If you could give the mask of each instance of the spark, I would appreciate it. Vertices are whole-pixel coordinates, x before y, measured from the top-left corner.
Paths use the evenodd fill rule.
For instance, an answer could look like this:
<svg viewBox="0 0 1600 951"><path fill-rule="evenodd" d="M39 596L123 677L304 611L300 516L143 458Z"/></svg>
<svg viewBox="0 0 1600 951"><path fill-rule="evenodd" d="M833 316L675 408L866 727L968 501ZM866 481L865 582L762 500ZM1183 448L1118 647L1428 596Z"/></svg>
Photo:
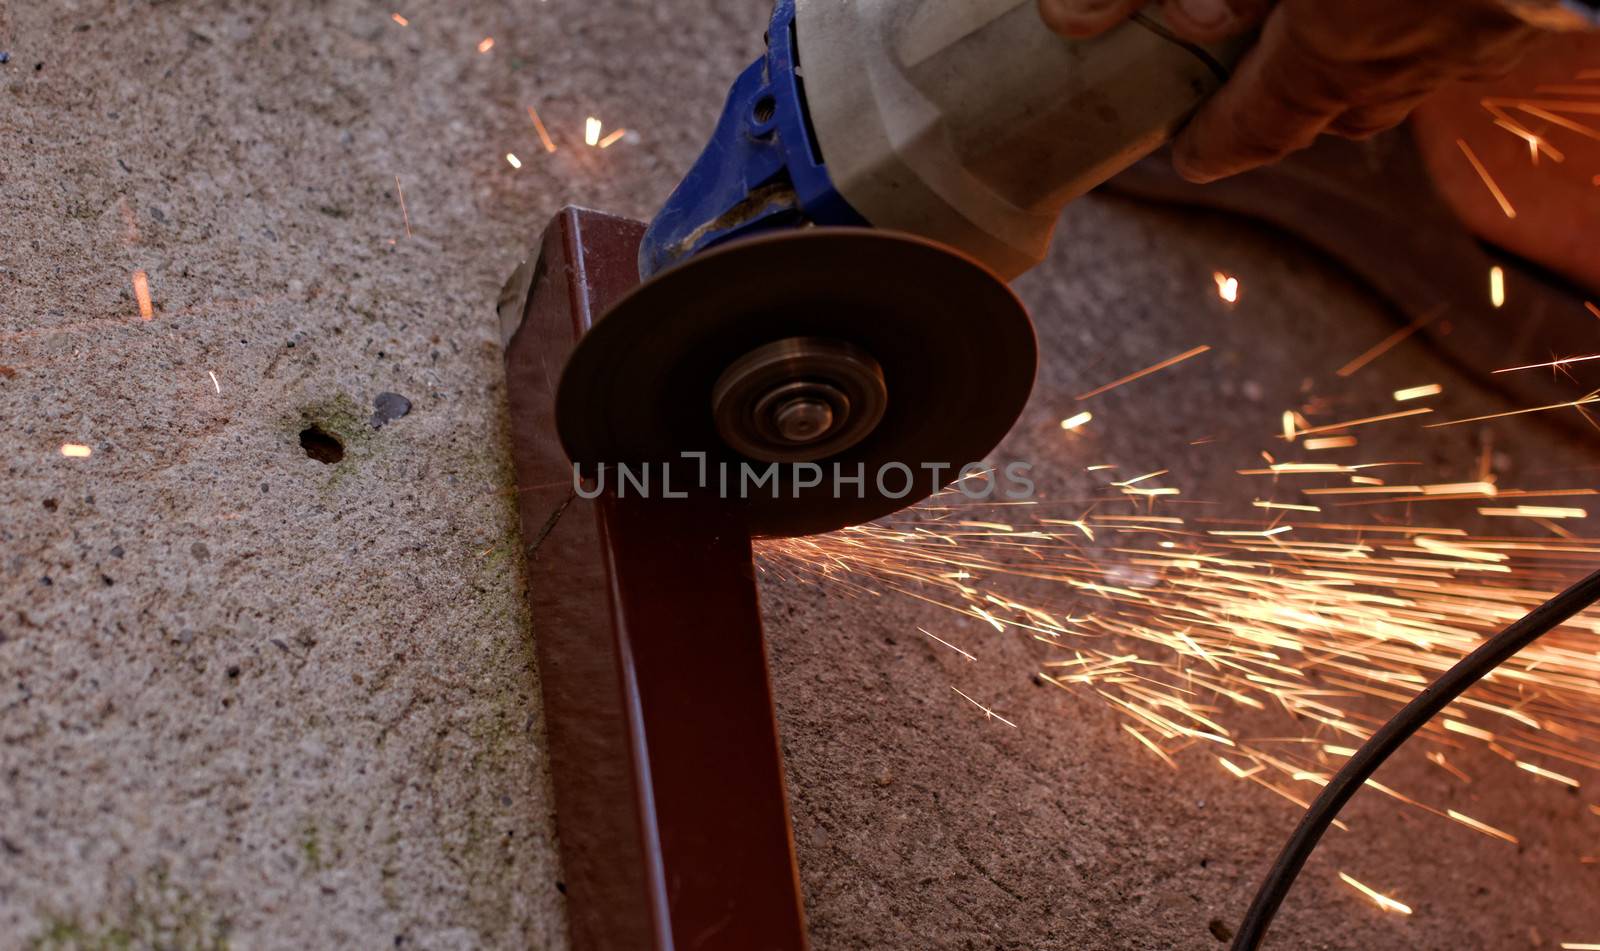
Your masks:
<svg viewBox="0 0 1600 951"><path fill-rule="evenodd" d="M1507 218L1515 218L1517 213L1499 186L1467 143L1462 139L1458 139L1457 144L1467 158L1497 202Z"/></svg>
<svg viewBox="0 0 1600 951"><path fill-rule="evenodd" d="M602 128L602 124L599 119L591 116L586 119L585 126L585 140L586 144L592 147L597 146L600 139Z"/></svg>
<svg viewBox="0 0 1600 951"><path fill-rule="evenodd" d="M149 287L148 276L144 270L135 270L131 278L133 291L137 302L138 311L142 320L148 321L153 318L153 305Z"/></svg>
<svg viewBox="0 0 1600 951"><path fill-rule="evenodd" d="M494 47L495 41L492 36L483 38L477 45L477 49L480 54L486 54Z"/></svg>
<svg viewBox="0 0 1600 951"><path fill-rule="evenodd" d="M1090 412L1084 411L1061 421L1060 425L1063 430L1075 430L1092 421L1094 415Z"/></svg>
<svg viewBox="0 0 1600 951"><path fill-rule="evenodd" d="M1585 306L1587 310L1596 317L1600 319L1600 306L1593 302L1586 302ZM1600 184L1600 176L1597 176L1596 184Z"/></svg>
<svg viewBox="0 0 1600 951"><path fill-rule="evenodd" d="M60 448L60 454L65 457L70 458L86 458L92 456L92 448L87 445L72 443L64 443Z"/></svg>
<svg viewBox="0 0 1600 951"><path fill-rule="evenodd" d="M1437 428L1509 417L1566 408L1576 408L1600 401L1600 395L1591 395L1578 400L1561 403L1504 412L1439 423L1430 424L1425 428Z"/></svg>
<svg viewBox="0 0 1600 951"><path fill-rule="evenodd" d="M1355 879L1344 872L1339 871L1339 878L1374 902L1382 910L1394 912L1404 915L1412 915L1412 908L1392 898L1385 896Z"/></svg>
<svg viewBox="0 0 1600 951"><path fill-rule="evenodd" d="M1333 431L1419 415L1432 413L1432 408L1418 408L1402 411L1361 418L1344 422L1325 425L1299 431L1301 435L1306 435Z"/></svg>
<svg viewBox="0 0 1600 951"><path fill-rule="evenodd" d="M396 12L391 14L391 19L400 26L405 27L409 25L409 20L398 12Z"/></svg>
<svg viewBox="0 0 1600 951"><path fill-rule="evenodd" d="M1520 111L1568 130L1592 139L1600 140L1600 132L1591 127L1559 115L1528 101L1513 101L1512 104Z"/></svg>
<svg viewBox="0 0 1600 951"><path fill-rule="evenodd" d="M1213 277L1216 284L1218 296L1224 301L1230 304L1237 303L1240 285L1238 279L1218 271L1213 273Z"/></svg>
<svg viewBox="0 0 1600 951"><path fill-rule="evenodd" d="M1518 501L1600 493L1593 488L1498 487L1488 461L1471 467L1476 481L1428 481L1463 475L1422 469L1394 485L1362 473L1376 466L1422 466L1420 462L1353 461L1339 465L1277 459L1263 452L1268 468L1235 470L1274 478L1341 477L1351 483L1301 487L1285 501L1256 498L1239 513L1202 498L1177 503L1178 485L1146 490L1144 483L1173 473L1164 467L1125 479L1094 479L1089 498L1038 500L1027 510L936 496L921 512L821 536L760 542L763 568L873 599L892 592L986 625L985 636L1024 635L1053 652L1038 668L1045 682L1101 700L1122 719L1121 728L1167 766L1180 766L1187 749L1210 749L1225 772L1303 806L1302 783L1326 785L1328 756L1349 756L1392 712L1499 630L1539 604L1600 552L1600 541L1557 528L1556 521L1587 517L1586 509ZM1418 754L1464 783L1472 779L1443 755L1476 743L1534 777L1560 783L1600 766L1600 656L1595 647L1600 618L1580 615L1512 658L1421 731ZM1478 535L1453 526L1375 514L1371 520L1315 521L1324 507L1416 505L1453 505L1457 514L1534 518L1556 537ZM1316 427L1292 410L1284 414L1284 436L1309 449L1357 446L1351 435L1304 436L1430 413L1418 408ZM1394 801L1508 842L1515 835L1372 782ZM1255 717L1286 713L1293 726L1259 735ZM1007 586L1046 593L1032 598ZM993 711L957 690L988 716ZM1072 503L1068 513L1044 507Z"/></svg>
<svg viewBox="0 0 1600 951"><path fill-rule="evenodd" d="M1485 834L1518 845L1517 837L1465 815L1450 808L1446 813L1448 817L1468 827Z"/></svg>
<svg viewBox="0 0 1600 951"><path fill-rule="evenodd" d="M1395 401L1400 402L1436 395L1442 392L1443 387L1439 384L1429 384L1394 391L1393 397Z"/></svg>
<svg viewBox="0 0 1600 951"><path fill-rule="evenodd" d="M1565 160L1564 154L1515 121L1503 117L1496 119L1494 124L1499 127L1524 140L1529 148L1531 163L1537 166L1541 150L1553 160L1559 163ZM1492 110L1499 116L1505 115L1498 110Z"/></svg>
<svg viewBox="0 0 1600 951"><path fill-rule="evenodd" d="M1510 508L1478 508L1477 513L1484 516L1495 517L1516 517L1554 519L1573 519L1586 518L1588 513L1585 509L1576 508L1520 505Z"/></svg>
<svg viewBox="0 0 1600 951"><path fill-rule="evenodd" d="M1445 311L1441 305L1420 316L1409 324L1393 332L1378 343L1337 370L1336 375L1342 378L1347 378L1386 353L1418 331L1428 325Z"/></svg>
<svg viewBox="0 0 1600 951"><path fill-rule="evenodd" d="M935 635L923 628L918 627L917 630L931 639L963 656L970 661L976 661L977 659L974 655L951 643Z"/></svg>
<svg viewBox="0 0 1600 951"><path fill-rule="evenodd" d="M527 105L526 110L543 146L547 153L553 153L558 149L546 127L532 105Z"/></svg>
<svg viewBox="0 0 1600 951"><path fill-rule="evenodd" d="M1351 447L1358 444L1357 437L1345 435L1341 436L1322 437L1304 440L1303 445L1306 450L1311 451Z"/></svg>
<svg viewBox="0 0 1600 951"><path fill-rule="evenodd" d="M508 152L505 156L506 161L510 164L513 169L519 169L523 166L521 160L513 153Z"/></svg>
<svg viewBox="0 0 1600 951"><path fill-rule="evenodd" d="M395 180L399 202L402 212L404 225L407 237L412 237L412 232L410 223L408 210L404 199L403 188L401 184L400 178L396 173Z"/></svg>
<svg viewBox="0 0 1600 951"><path fill-rule="evenodd" d="M1519 768L1538 776L1554 781L1572 788L1580 788L1580 782L1574 778L1539 767L1533 764L1520 760L1515 764Z"/></svg>
<svg viewBox="0 0 1600 951"><path fill-rule="evenodd" d="M1506 301L1505 272L1501 266L1496 265L1491 268L1489 273L1490 285L1490 297L1492 305L1497 309L1502 308Z"/></svg>
<svg viewBox="0 0 1600 951"><path fill-rule="evenodd" d="M1564 951L1600 951L1600 943L1563 942L1559 947Z"/></svg>
<svg viewBox="0 0 1600 951"><path fill-rule="evenodd" d="M1147 480L1168 474L1169 470L1162 469L1144 474L1127 480L1114 482L1111 485L1121 488L1126 488Z"/></svg>
<svg viewBox="0 0 1600 951"><path fill-rule="evenodd" d="M1252 503L1256 507L1267 509L1283 510L1288 511L1321 512L1319 506L1281 503L1267 501L1257 500Z"/></svg>
<svg viewBox="0 0 1600 951"><path fill-rule="evenodd" d="M1538 364L1526 365L1494 370L1493 373L1498 374L1534 369L1553 368L1559 368L1574 364L1600 359L1600 354L1565 358Z"/></svg>
<svg viewBox="0 0 1600 951"><path fill-rule="evenodd" d="M1077 400L1085 400L1178 364L1191 358L1207 352L1212 348L1208 345L1202 345L1126 376L1076 397Z"/></svg>
<svg viewBox="0 0 1600 951"><path fill-rule="evenodd" d="M1164 750L1141 731L1129 724L1123 723L1122 728L1163 761L1175 770L1179 768L1175 760Z"/></svg>
<svg viewBox="0 0 1600 951"><path fill-rule="evenodd" d="M987 718L998 720L1015 729L1018 725L994 712L991 708L980 703L954 686L951 689L972 704L982 710Z"/></svg>
<svg viewBox="0 0 1600 951"><path fill-rule="evenodd" d="M619 128L608 134L598 142L598 147L602 149L608 148L624 137L627 133L626 128Z"/></svg>
<svg viewBox="0 0 1600 951"><path fill-rule="evenodd" d="M220 395L220 384L214 371L207 370L208 374L212 382L217 395Z"/></svg>

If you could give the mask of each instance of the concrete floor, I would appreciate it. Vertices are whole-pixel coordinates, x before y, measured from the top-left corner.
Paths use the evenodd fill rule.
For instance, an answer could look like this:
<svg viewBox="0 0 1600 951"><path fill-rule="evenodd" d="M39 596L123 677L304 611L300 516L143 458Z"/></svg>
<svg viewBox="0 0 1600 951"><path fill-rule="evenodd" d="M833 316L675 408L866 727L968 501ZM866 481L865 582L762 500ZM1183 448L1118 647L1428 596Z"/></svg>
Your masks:
<svg viewBox="0 0 1600 951"><path fill-rule="evenodd" d="M349 1L0 3L0 302L0 947L565 947L538 688L516 536L494 308L500 285L549 215L567 201L646 217L700 147L731 77L758 52L765 0L422 2L399 8ZM1210 922L1234 923L1296 810L1198 760L1179 773L1155 768L1096 699L1033 685L1038 655L1026 638L983 633L902 600L856 601L829 590L770 579L763 587L807 906L818 948L1218 948ZM1393 329L1384 306L1296 245L1237 222L1095 196L1072 208L1052 262L1019 284L1040 325L1045 370L1006 451L1038 460L1050 492L1073 493L1091 461L1171 469L1192 497L1248 502L1234 476L1302 386ZM1600 867L1575 861L1600 850L1592 800L1528 782L1486 755L1471 787L1403 762L1385 780L1518 829L1518 848L1367 796L1349 811L1358 832L1329 839L1288 903L1273 948L1511 948L1600 939ZM1411 346L1374 365L1355 400L1381 406L1394 386L1442 381L1451 409L1492 413L1498 400ZM1056 426L1077 391L1198 343L1214 345L1213 363L1107 395L1087 439L1066 443ZM1548 472L1597 464L1570 431L1527 420L1498 429L1499 450ZM1383 915L1332 878L1341 867L1404 889L1413 917ZM1440 474L1476 456L1476 434L1463 427L1424 444ZM343 462L308 459L298 434L315 424L344 442ZM585 115L635 132L604 152L580 144ZM1230 312L1210 292L1213 268L1241 275L1246 295ZM411 414L374 430L372 401L386 391L409 398ZM934 623L980 655L971 665L913 633ZM545 155L524 110L533 103L561 147ZM992 704L1020 729L984 720L950 685ZM142 321L130 275L146 272L154 311ZM91 458L63 458L63 442L91 446ZM1389 449L1423 452L1409 429ZM1187 443L1218 434L1211 455Z"/></svg>

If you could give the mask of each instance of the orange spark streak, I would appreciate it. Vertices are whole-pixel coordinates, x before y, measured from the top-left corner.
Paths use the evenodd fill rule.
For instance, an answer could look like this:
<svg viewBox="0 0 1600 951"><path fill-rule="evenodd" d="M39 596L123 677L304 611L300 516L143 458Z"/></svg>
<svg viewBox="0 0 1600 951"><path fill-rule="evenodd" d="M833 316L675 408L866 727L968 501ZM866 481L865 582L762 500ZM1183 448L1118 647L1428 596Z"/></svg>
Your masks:
<svg viewBox="0 0 1600 951"><path fill-rule="evenodd" d="M529 105L526 110L547 153L554 153L557 148L546 128L533 106Z"/></svg>
<svg viewBox="0 0 1600 951"><path fill-rule="evenodd" d="M1541 151L1549 155L1551 159L1559 163L1565 161L1565 155L1546 142L1538 135L1526 129L1516 122L1506 119L1496 119L1494 124L1499 127L1524 140L1529 147L1532 164L1537 164L1539 155Z"/></svg>
<svg viewBox="0 0 1600 951"><path fill-rule="evenodd" d="M1495 374L1514 372L1532 369L1553 368L1559 368L1572 364L1585 362L1600 359L1600 354L1577 357L1564 358L1540 364L1526 365L1494 370Z"/></svg>
<svg viewBox="0 0 1600 951"><path fill-rule="evenodd" d="M1343 378L1349 377L1402 342L1437 318L1445 309L1441 306L1417 318L1410 324L1393 332L1377 344L1337 370L1336 375Z"/></svg>
<svg viewBox="0 0 1600 951"><path fill-rule="evenodd" d="M1484 516L1495 517L1518 517L1552 519L1586 518L1588 513L1585 509L1575 508L1523 505L1510 508L1478 508L1477 513Z"/></svg>
<svg viewBox="0 0 1600 951"><path fill-rule="evenodd" d="M1588 126L1566 118L1526 102L1516 103L1516 108L1533 116L1589 138L1600 140L1600 131Z"/></svg>
<svg viewBox="0 0 1600 951"><path fill-rule="evenodd" d="M1413 416L1431 413L1432 408L1418 408L1410 410L1401 411L1316 427L1300 431L1300 435L1306 435L1326 432Z"/></svg>
<svg viewBox="0 0 1600 951"><path fill-rule="evenodd" d="M602 149L606 149L624 137L628 131L624 128L619 128L608 134L598 142L598 147Z"/></svg>
<svg viewBox="0 0 1600 951"><path fill-rule="evenodd" d="M1536 775L1562 784L1572 788L1581 788L1580 782L1574 778L1542 768L1530 763L1519 760L1516 764L1518 768Z"/></svg>
<svg viewBox="0 0 1600 951"><path fill-rule="evenodd" d="M403 189L399 176L395 174L395 179L399 201L402 210L403 218L406 234L408 238L412 237L412 232L409 220L409 216L403 193Z"/></svg>
<svg viewBox="0 0 1600 951"><path fill-rule="evenodd" d="M969 702L983 711L986 717L998 720L1015 729L1017 725L996 713L990 708L980 703L954 686L951 689Z"/></svg>
<svg viewBox="0 0 1600 951"><path fill-rule="evenodd" d="M1600 395L1596 395L1569 402L1536 407L1432 424L1428 424L1425 428L1437 428L1509 417L1558 409L1579 407L1600 401Z"/></svg>
<svg viewBox="0 0 1600 951"><path fill-rule="evenodd" d="M409 20L397 12L391 14L391 19L400 26L404 27L409 25Z"/></svg>
<svg viewBox="0 0 1600 951"><path fill-rule="evenodd" d="M92 448L86 445L71 443L63 443L59 450L61 455L68 458L86 458L92 455Z"/></svg>
<svg viewBox="0 0 1600 951"><path fill-rule="evenodd" d="M1088 399L1170 367L1194 357L1207 352L1212 348L1208 345L1202 345L1136 372L1076 397L1079 401Z"/></svg>
<svg viewBox="0 0 1600 951"><path fill-rule="evenodd" d="M1359 444L1356 436L1332 436L1304 440L1303 446L1306 450L1311 451L1351 447Z"/></svg>
<svg viewBox="0 0 1600 951"><path fill-rule="evenodd" d="M1516 212L1499 186L1464 139L1458 139L1457 143L1484 183L1499 204L1506 217L1515 218Z"/></svg>
<svg viewBox="0 0 1600 951"><path fill-rule="evenodd" d="M493 47L495 43L493 37L486 37L477 44L478 52L481 54L488 53Z"/></svg>
<svg viewBox="0 0 1600 951"><path fill-rule="evenodd" d="M970 653L918 626L917 630L931 639L965 657L970 661L977 661L976 657Z"/></svg>
<svg viewBox="0 0 1600 951"><path fill-rule="evenodd" d="M1374 890L1341 871L1337 874L1341 880L1364 895L1371 900L1382 910L1395 912L1404 915L1410 915L1414 912L1410 907L1396 900L1382 894Z"/></svg>
<svg viewBox="0 0 1600 951"><path fill-rule="evenodd" d="M1498 838L1513 844L1519 843L1517 837L1451 809L1446 811L1448 817L1481 833Z"/></svg>
<svg viewBox="0 0 1600 951"><path fill-rule="evenodd" d="M148 321L153 318L153 305L149 288L148 277L144 270L138 270L132 273L132 285L137 304L139 314L142 320Z"/></svg>
<svg viewBox="0 0 1600 951"><path fill-rule="evenodd" d="M1392 398L1397 401L1406 401L1436 395L1442 392L1442 386L1438 384L1428 384L1395 391Z"/></svg>

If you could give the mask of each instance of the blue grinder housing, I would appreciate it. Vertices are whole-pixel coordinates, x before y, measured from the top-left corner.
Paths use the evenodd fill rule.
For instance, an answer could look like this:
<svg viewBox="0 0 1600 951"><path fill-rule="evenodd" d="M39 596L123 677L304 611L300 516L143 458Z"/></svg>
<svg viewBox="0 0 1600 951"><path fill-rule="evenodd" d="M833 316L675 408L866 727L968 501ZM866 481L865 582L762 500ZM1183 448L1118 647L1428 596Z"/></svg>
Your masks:
<svg viewBox="0 0 1600 951"><path fill-rule="evenodd" d="M868 224L834 188L808 115L795 29L795 0L778 0L767 34L767 53L744 70L733 84L710 143L652 221L638 252L640 276L645 279L706 249L731 240L771 230L813 225L864 226Z"/></svg>

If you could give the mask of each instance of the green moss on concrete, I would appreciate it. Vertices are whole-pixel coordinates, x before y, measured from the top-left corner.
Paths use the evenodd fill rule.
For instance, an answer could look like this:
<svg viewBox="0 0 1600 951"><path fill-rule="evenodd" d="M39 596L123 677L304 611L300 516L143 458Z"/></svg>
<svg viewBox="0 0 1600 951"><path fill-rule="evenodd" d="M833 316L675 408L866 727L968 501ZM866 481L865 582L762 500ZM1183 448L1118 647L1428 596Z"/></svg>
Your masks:
<svg viewBox="0 0 1600 951"><path fill-rule="evenodd" d="M332 397L302 406L297 412L285 418L284 427L286 432L296 437L306 427L313 424L339 439L344 444L347 462L352 451L366 449L376 433L369 422L373 411L345 393L341 392Z"/></svg>
<svg viewBox="0 0 1600 951"><path fill-rule="evenodd" d="M300 848L308 868L312 872L319 872L324 868L322 851L317 826L313 823L308 823L302 834Z"/></svg>
<svg viewBox="0 0 1600 951"><path fill-rule="evenodd" d="M45 927L24 941L22 946L34 951L118 951L134 948L160 948L178 951L227 951L230 925L226 917L213 914L186 891L170 883L164 869L150 869L134 883L130 892L114 907L95 915L49 912L44 915Z"/></svg>

